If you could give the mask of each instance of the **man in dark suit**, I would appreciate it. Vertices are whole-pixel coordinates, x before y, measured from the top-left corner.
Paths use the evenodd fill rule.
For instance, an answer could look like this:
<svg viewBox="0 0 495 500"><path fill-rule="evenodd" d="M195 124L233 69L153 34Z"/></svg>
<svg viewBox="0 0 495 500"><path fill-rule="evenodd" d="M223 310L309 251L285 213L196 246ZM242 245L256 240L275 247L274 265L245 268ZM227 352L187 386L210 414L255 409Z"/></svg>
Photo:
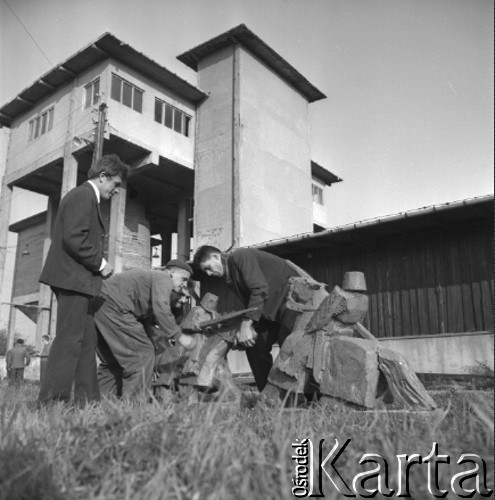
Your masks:
<svg viewBox="0 0 495 500"><path fill-rule="evenodd" d="M111 276L113 269L103 257L103 240L105 232L99 209L99 199L109 199L117 193L122 182L127 176L127 166L114 154L101 157L88 171L88 181L70 191L61 201L53 229L51 245L39 281L50 286L58 300L56 335L49 356L39 395L39 403L44 404L55 400L70 401L73 384L75 402L80 404L99 399L99 391L96 367L96 333L93 319L92 300L100 291L102 279Z"/></svg>
<svg viewBox="0 0 495 500"><path fill-rule="evenodd" d="M237 294L246 308L256 307L256 311L246 314L241 323L237 336L237 343L244 348L259 391L262 391L266 384L269 372L273 363L271 352L272 346L276 341L281 346L292 330L298 314L285 308L285 301L289 288L289 277L300 275L296 268L280 257L255 249L238 249L223 254L218 248L205 245L198 249L194 257L193 266L210 276L223 278L228 286Z"/></svg>

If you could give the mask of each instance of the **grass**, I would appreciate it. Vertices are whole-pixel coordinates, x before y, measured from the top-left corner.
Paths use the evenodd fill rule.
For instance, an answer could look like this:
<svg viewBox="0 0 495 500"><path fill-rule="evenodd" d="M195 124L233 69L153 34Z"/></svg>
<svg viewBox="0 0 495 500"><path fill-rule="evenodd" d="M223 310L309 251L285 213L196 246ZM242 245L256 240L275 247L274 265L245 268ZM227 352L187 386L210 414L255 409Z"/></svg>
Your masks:
<svg viewBox="0 0 495 500"><path fill-rule="evenodd" d="M0 498L9 500L112 499L144 500L167 499L208 500L239 499L293 499L291 491L294 468L292 443L298 438L311 438L316 447L320 439L325 439L325 455L329 452L336 437L341 443L352 439L336 466L348 482L356 473L365 470L358 462L363 453L377 453L387 459L393 471L397 455L418 453L425 457L431 450L433 441L439 443L439 454L451 455L451 463L439 465L441 486L449 491L450 478L462 469L456 463L462 452L479 454L488 464L488 486L493 488L493 391L454 391L434 393L440 409L427 413L374 411L366 412L352 410L338 401L329 400L306 409L275 410L241 407L228 403L146 402L126 403L115 400L104 400L100 404L80 409L67 408L62 403L39 411L33 407L39 390L37 384L28 383L18 390L9 389L4 381L0 383ZM433 498L427 491L427 465L411 467L410 489L413 499ZM324 477L325 498L344 499ZM397 486L397 477L390 474L389 487Z"/></svg>

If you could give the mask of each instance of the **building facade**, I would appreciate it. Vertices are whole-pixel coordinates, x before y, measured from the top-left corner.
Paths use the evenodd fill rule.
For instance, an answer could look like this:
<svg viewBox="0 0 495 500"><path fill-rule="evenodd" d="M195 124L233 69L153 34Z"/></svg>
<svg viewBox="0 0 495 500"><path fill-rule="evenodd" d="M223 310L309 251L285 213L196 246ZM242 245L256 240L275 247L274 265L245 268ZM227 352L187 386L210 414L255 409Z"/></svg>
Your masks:
<svg viewBox="0 0 495 500"><path fill-rule="evenodd" d="M190 258L191 245L213 244L225 249L324 228L327 222L321 209L318 213L326 187L341 180L311 160L308 105L326 96L243 24L179 56L180 60L197 71L197 85L191 84L115 37L108 32L44 75L0 109L0 126L10 127L10 140L0 196L0 283L3 277L13 187L17 187L48 196L46 219L36 261L41 265L49 247L51 227L61 198L72 188L84 181L96 154L116 153L131 167L130 178L110 204L101 206L108 228L107 257L117 272L134 267L150 267L153 246L159 245L162 264L173 257ZM34 293L30 282L28 295L18 291L23 289L15 286L11 304L37 306L37 344L43 333L52 331L56 304L48 287L41 285ZM35 272L21 280L22 260L18 257L15 270L17 283L36 280ZM25 227L12 228L24 235Z"/></svg>

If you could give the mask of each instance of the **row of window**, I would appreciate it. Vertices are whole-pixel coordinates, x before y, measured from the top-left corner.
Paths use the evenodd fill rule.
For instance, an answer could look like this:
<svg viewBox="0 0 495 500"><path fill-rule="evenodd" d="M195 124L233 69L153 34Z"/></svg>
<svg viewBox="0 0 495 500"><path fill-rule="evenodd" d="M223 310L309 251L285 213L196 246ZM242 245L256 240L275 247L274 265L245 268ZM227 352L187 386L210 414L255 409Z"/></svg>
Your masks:
<svg viewBox="0 0 495 500"><path fill-rule="evenodd" d="M156 98L154 115L155 121L177 132L189 137L190 133L191 117L180 110ZM111 98L136 111L142 114L143 106L143 97L144 91L116 75L112 73L111 92ZM33 118L29 123L28 140L32 140L49 131L53 125L54 108L52 107ZM100 79L98 78L85 86L84 91L83 105L85 109L89 108L98 104L100 93Z"/></svg>
<svg viewBox="0 0 495 500"><path fill-rule="evenodd" d="M155 121L189 138L190 132L191 116L159 99L155 97L155 106L154 117ZM111 98L136 111L142 114L143 106L143 97L144 91L129 82L112 73L111 92ZM84 107L88 108L98 103L100 86L99 78L85 86L84 103Z"/></svg>
<svg viewBox="0 0 495 500"><path fill-rule="evenodd" d="M164 102L157 98L155 98L155 113L154 115L155 121L177 132L189 137L190 129L191 117L187 115L180 110Z"/></svg>
<svg viewBox="0 0 495 500"><path fill-rule="evenodd" d="M54 114L54 107L51 107L38 115L29 121L28 126L28 140L30 141L42 135L51 130L53 126Z"/></svg>

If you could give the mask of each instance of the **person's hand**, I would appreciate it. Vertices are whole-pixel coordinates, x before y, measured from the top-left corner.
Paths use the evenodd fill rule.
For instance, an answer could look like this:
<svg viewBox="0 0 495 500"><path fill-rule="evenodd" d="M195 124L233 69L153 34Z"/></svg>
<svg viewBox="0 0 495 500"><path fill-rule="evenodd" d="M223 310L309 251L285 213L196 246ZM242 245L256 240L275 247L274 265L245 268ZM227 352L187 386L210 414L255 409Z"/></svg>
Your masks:
<svg viewBox="0 0 495 500"><path fill-rule="evenodd" d="M104 280L110 277L111 277L114 271L112 266L108 263L107 263L104 268L100 271L100 273Z"/></svg>
<svg viewBox="0 0 495 500"><path fill-rule="evenodd" d="M178 338L177 340L179 344L187 350L193 350L196 345L196 340L193 336L189 335L181 334Z"/></svg>
<svg viewBox="0 0 495 500"><path fill-rule="evenodd" d="M252 327L252 320L246 320L242 322L236 336L237 342L240 346L245 347L253 347L256 341L257 335L256 331Z"/></svg>

